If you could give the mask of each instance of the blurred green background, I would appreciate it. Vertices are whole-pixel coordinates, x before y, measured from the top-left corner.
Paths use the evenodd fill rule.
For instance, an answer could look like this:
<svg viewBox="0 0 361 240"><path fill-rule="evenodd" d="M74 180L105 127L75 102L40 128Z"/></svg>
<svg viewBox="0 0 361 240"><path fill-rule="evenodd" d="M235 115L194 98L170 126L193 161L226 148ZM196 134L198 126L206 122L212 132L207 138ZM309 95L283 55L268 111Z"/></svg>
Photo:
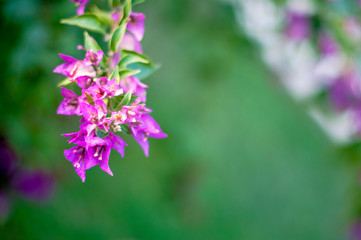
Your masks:
<svg viewBox="0 0 361 240"><path fill-rule="evenodd" d="M36 204L17 199L8 221L0 225L0 239L117 239L121 240L164 239L202 239L213 240L244 239L248 240L275 239L346 239L348 229L358 210L356 200L359 193L359 163L348 160L349 156L332 144L311 118L277 84L277 80L264 66L255 45L237 28L232 8L227 4L214 0L149 0L136 7L135 11L143 11L147 16L143 51L156 62L162 64L162 68L144 81L149 85L147 105L154 110L153 115L169 138L150 141L150 157L146 158L137 143L129 137L125 139L128 143L124 160L113 150L110 162L114 177L109 176L96 167L87 171L87 180L83 184L63 155L63 149L71 148L60 134L77 131L79 117L56 116L56 109L62 98L56 85L63 77L51 72L61 61L58 52L81 58L83 53L75 49L82 41L82 31L76 28L59 24L59 20L76 14L74 4L66 0L13 0L1 2L1 45L0 130L7 138L25 166L46 168L56 177L56 193L48 204Z"/></svg>

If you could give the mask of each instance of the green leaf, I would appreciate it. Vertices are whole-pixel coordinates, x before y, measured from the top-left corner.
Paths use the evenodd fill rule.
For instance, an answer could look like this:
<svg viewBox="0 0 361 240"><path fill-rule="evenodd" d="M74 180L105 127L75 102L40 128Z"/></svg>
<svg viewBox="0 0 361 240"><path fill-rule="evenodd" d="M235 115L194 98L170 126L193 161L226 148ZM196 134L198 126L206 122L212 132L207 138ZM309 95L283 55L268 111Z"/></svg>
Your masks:
<svg viewBox="0 0 361 240"><path fill-rule="evenodd" d="M108 136L109 132L105 132L97 127L96 130L96 135L101 138L106 138L104 137Z"/></svg>
<svg viewBox="0 0 361 240"><path fill-rule="evenodd" d="M121 110L122 106L127 105L129 104L131 100L134 100L134 98L132 98L132 92L131 90L126 93L127 94L122 94L118 96L115 96L111 98L112 108L114 111L118 111Z"/></svg>
<svg viewBox="0 0 361 240"><path fill-rule="evenodd" d="M114 96L111 98L110 99L110 104L106 105L113 111L117 111L121 110L122 106L127 105L128 105L137 99L139 97L136 95L130 95L130 94L126 97L126 94L120 94L122 95ZM130 96L129 103L128 100L124 98L129 98L129 95Z"/></svg>
<svg viewBox="0 0 361 240"><path fill-rule="evenodd" d="M74 81L70 81L70 78L67 78L63 80L56 85L59 87L66 86L70 84L74 83Z"/></svg>
<svg viewBox="0 0 361 240"><path fill-rule="evenodd" d="M119 125L121 128L122 132L124 132L128 134L132 134L131 133L129 126L124 124Z"/></svg>
<svg viewBox="0 0 361 240"><path fill-rule="evenodd" d="M128 91L125 95L123 99L120 103L119 105L121 106L126 105L128 105L131 99L132 95L132 90Z"/></svg>
<svg viewBox="0 0 361 240"><path fill-rule="evenodd" d="M114 96L111 98L110 99L110 103L111 103L110 105L112 109L113 109L117 108L120 103L123 99L124 98L124 94L120 94L122 95Z"/></svg>
<svg viewBox="0 0 361 240"><path fill-rule="evenodd" d="M116 79L117 84L119 84L120 77L119 74L119 70L118 66L117 66L109 77L109 79L117 78Z"/></svg>
<svg viewBox="0 0 361 240"><path fill-rule="evenodd" d="M120 0L109 0L110 5L114 8L120 5Z"/></svg>
<svg viewBox="0 0 361 240"><path fill-rule="evenodd" d="M146 0L133 0L132 2L133 6L144 2Z"/></svg>
<svg viewBox="0 0 361 240"><path fill-rule="evenodd" d="M130 15L130 14L132 7L132 1L130 0L125 0L123 7L123 15L122 19L119 24L120 25L127 22L127 20Z"/></svg>
<svg viewBox="0 0 361 240"><path fill-rule="evenodd" d="M93 37L91 37L85 30L84 35L84 45L87 50L91 50L90 49L96 52L97 51L102 51L101 47L99 45ZM106 62L105 57L104 55L103 58L100 63L101 66L104 67L106 66Z"/></svg>
<svg viewBox="0 0 361 240"><path fill-rule="evenodd" d="M122 68L124 68L129 64L137 62L149 64L147 63L151 63L150 62L149 58L143 55L133 51L123 50L122 51L123 55L124 54L118 65Z"/></svg>
<svg viewBox="0 0 361 240"><path fill-rule="evenodd" d="M93 105L94 107L94 100L92 96L86 92L84 92L90 105Z"/></svg>
<svg viewBox="0 0 361 240"><path fill-rule="evenodd" d="M122 24L114 31L109 42L110 50L114 52L116 52L119 44L121 41L125 33L126 29L126 24Z"/></svg>
<svg viewBox="0 0 361 240"><path fill-rule="evenodd" d="M88 30L101 33L106 35L107 26L99 17L92 13L84 13L86 14L76 16L72 18L66 19L61 20L61 23L77 26L82 28Z"/></svg>
<svg viewBox="0 0 361 240"><path fill-rule="evenodd" d="M85 31L84 34L84 45L87 50L92 49L94 51L99 51L103 50L101 48L94 38L89 35L88 32Z"/></svg>
<svg viewBox="0 0 361 240"><path fill-rule="evenodd" d="M113 23L114 22L112 18L110 17L111 13L110 11L105 11L98 8L97 6L93 5L91 9L91 12L95 15L110 27Z"/></svg>
<svg viewBox="0 0 361 240"><path fill-rule="evenodd" d="M119 71L119 79L121 79L131 76L138 74L141 71L137 69L138 70L124 69L123 69Z"/></svg>
<svg viewBox="0 0 361 240"><path fill-rule="evenodd" d="M138 70L141 71L137 74L133 76L137 78L141 80L142 80L146 78L152 74L152 73L160 68L160 65L154 65L150 63L149 64L139 63L133 63L127 66L130 69L134 70Z"/></svg>

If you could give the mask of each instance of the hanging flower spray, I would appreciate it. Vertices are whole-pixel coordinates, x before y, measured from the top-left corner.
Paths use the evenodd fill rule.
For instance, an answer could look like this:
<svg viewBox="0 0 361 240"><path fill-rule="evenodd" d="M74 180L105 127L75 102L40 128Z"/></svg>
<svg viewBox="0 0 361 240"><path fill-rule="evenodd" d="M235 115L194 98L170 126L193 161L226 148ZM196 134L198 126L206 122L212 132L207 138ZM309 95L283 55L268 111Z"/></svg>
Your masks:
<svg viewBox="0 0 361 240"><path fill-rule="evenodd" d="M143 1L119 0L110 0L111 11L105 11L94 7L91 12L84 13L89 0L70 0L78 5L77 16L69 19L62 20L62 23L79 27L85 29L84 36L84 46L78 46L78 49L86 51L84 59L79 60L67 55L59 54L64 63L56 67L54 72L65 75L66 79L59 83L63 99L56 113L64 115L80 115L80 131L63 135L69 138L69 142L76 146L64 151L65 158L72 163L76 171L84 183L86 170L97 165L104 171L113 176L109 166L109 158L111 149L115 149L124 158L124 149L127 144L121 137L122 134L131 134L143 149L147 157L149 153L149 147L148 138L163 138L168 136L160 128L156 121L148 114L153 111L146 106L146 88L149 87L140 81L156 68L147 57L142 54L142 47L140 42L144 34L144 26L145 14L132 12L132 6ZM108 47L106 55L97 42L87 31L101 33ZM81 94L79 95L64 87L73 84L80 88Z"/></svg>

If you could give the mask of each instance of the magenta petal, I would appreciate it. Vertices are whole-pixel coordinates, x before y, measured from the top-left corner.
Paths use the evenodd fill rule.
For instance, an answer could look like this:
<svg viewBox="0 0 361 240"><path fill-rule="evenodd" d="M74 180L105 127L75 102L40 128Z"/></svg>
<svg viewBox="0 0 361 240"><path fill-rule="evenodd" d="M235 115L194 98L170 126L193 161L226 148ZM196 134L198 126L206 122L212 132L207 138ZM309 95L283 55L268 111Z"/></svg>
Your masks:
<svg viewBox="0 0 361 240"><path fill-rule="evenodd" d="M133 126L130 127L132 135L142 148L144 152L146 157L150 156L149 155L149 143L147 138L144 134L143 132L137 132L137 128L136 130Z"/></svg>
<svg viewBox="0 0 361 240"><path fill-rule="evenodd" d="M111 150L110 146L111 144L111 139L107 137L105 138L100 138L95 136L95 137L88 138L89 150L89 156L92 161L96 163L100 163L100 168L104 171L108 173L109 175L113 176L113 174L109 166L109 158Z"/></svg>
<svg viewBox="0 0 361 240"><path fill-rule="evenodd" d="M53 71L55 73L63 74L64 75L69 77L68 74L67 69L69 66L69 64L68 63L64 63L56 67Z"/></svg>
<svg viewBox="0 0 361 240"><path fill-rule="evenodd" d="M77 15L83 15L84 13L85 8L86 6L89 2L89 0L81 0L77 2L80 2L80 4L77 10Z"/></svg>
<svg viewBox="0 0 361 240"><path fill-rule="evenodd" d="M85 103L81 103L80 106L81 111L83 115L86 120L86 121L90 122L94 121L92 120L97 117L98 113L97 109L93 106Z"/></svg>
<svg viewBox="0 0 361 240"><path fill-rule="evenodd" d="M61 134L66 137L70 137L71 138L67 141L70 143L75 143L75 144L83 146L84 138L86 136L84 136L86 132L82 129L78 132L66 134Z"/></svg>
<svg viewBox="0 0 361 240"><path fill-rule="evenodd" d="M100 169L101 169L106 172L110 175L113 176L113 174L109 166L109 158L111 150L108 146L107 148L104 152L103 150L102 157L102 159L100 165Z"/></svg>
<svg viewBox="0 0 361 240"><path fill-rule="evenodd" d="M78 98L78 97L73 91L66 89L62 87L61 88L61 93L64 98Z"/></svg>
<svg viewBox="0 0 361 240"><path fill-rule="evenodd" d="M79 177L81 178L82 182L85 182L86 177L85 175L86 171L85 166L83 161L78 168L74 167L75 170Z"/></svg>
<svg viewBox="0 0 361 240"><path fill-rule="evenodd" d="M86 51L84 62L86 65L90 65L92 64L96 66L98 66L98 65L102 59L104 54L103 51L98 50L100 51L95 52L91 49L90 49Z"/></svg>
<svg viewBox="0 0 361 240"><path fill-rule="evenodd" d="M77 65L77 66L76 70L73 76L74 78L83 77L81 76L85 76L92 77L90 78L96 77L96 72L93 67L94 66L88 66L83 62L79 62L82 64Z"/></svg>
<svg viewBox="0 0 361 240"><path fill-rule="evenodd" d="M113 176L113 174L109 166L109 162L107 161L101 161L100 168L102 170L109 174L111 176Z"/></svg>
<svg viewBox="0 0 361 240"><path fill-rule="evenodd" d="M86 165L86 170L87 170L99 164L100 162L99 160L94 158L95 157L90 157L89 160Z"/></svg>
<svg viewBox="0 0 361 240"><path fill-rule="evenodd" d="M99 111L97 112L101 112L103 114L107 112L107 107L105 103L103 103L105 102L101 100L97 100L96 102L95 100L95 108Z"/></svg>
<svg viewBox="0 0 361 240"><path fill-rule="evenodd" d="M307 38L310 34L311 28L309 16L306 15L302 13L294 12L288 12L287 15L285 33L288 38L298 41L301 41Z"/></svg>
<svg viewBox="0 0 361 240"><path fill-rule="evenodd" d="M330 55L336 54L338 51L338 46L335 40L329 35L323 32L322 32L319 37L318 42L320 49L321 54L325 56Z"/></svg>
<svg viewBox="0 0 361 240"><path fill-rule="evenodd" d="M60 58L62 58L65 62L70 63L72 63L78 61L78 60L70 56L62 54L59 54Z"/></svg>
<svg viewBox="0 0 361 240"><path fill-rule="evenodd" d="M67 137L71 137L72 138L76 136L78 136L79 133L77 132L75 133L62 134L62 136Z"/></svg>
<svg viewBox="0 0 361 240"><path fill-rule="evenodd" d="M124 149L127 144L121 137L112 133L110 133L109 136L112 142L112 148L113 148L117 151L118 151L121 156L124 157L124 153L125 151Z"/></svg>
<svg viewBox="0 0 361 240"><path fill-rule="evenodd" d="M64 154L67 160L71 162L73 162L77 161L77 157L74 153L75 149L76 151L78 147L74 147L68 150L64 150Z"/></svg>
<svg viewBox="0 0 361 240"><path fill-rule="evenodd" d="M87 136L89 136L93 133L96 128L96 124L93 124L85 123L83 124L79 127L85 131Z"/></svg>
<svg viewBox="0 0 361 240"><path fill-rule="evenodd" d="M130 20L127 25L127 30L132 33L135 37L137 41L141 41L143 37L144 33L145 26L144 25L145 15L142 13L138 13L132 12L130 16Z"/></svg>
<svg viewBox="0 0 361 240"><path fill-rule="evenodd" d="M129 33L125 33L121 42L119 45L119 50L123 50L123 49L131 51L136 51L134 52L142 53L142 47L140 43L133 35Z"/></svg>
<svg viewBox="0 0 361 240"><path fill-rule="evenodd" d="M331 101L334 107L338 110L344 110L348 108L353 108L359 106L361 101L360 85L359 80L357 76L354 72L350 72L343 75L338 78L330 85L329 89L329 93Z"/></svg>
<svg viewBox="0 0 361 240"><path fill-rule="evenodd" d="M85 161L89 160L87 154L80 155L83 153L79 152L79 147L77 146L68 150L64 150L64 154L67 160L73 163L74 168L76 172L82 180L84 183L85 179L85 169L86 171L85 165Z"/></svg>
<svg viewBox="0 0 361 240"><path fill-rule="evenodd" d="M60 104L57 110L57 114L62 115L72 115L76 114L77 107L70 106L68 105L66 100L63 100Z"/></svg>
<svg viewBox="0 0 361 240"><path fill-rule="evenodd" d="M156 138L163 138L167 137L167 134L163 133L159 125L152 117L148 115L144 115L142 118L143 122L144 120L144 124L146 127L146 131L149 132L149 137Z"/></svg>
<svg viewBox="0 0 361 240"><path fill-rule="evenodd" d="M118 52L114 53L114 54L112 58L111 65L112 69L114 69L118 64L120 60L120 56L119 52Z"/></svg>
<svg viewBox="0 0 361 240"><path fill-rule="evenodd" d="M135 136L135 139L139 144L142 148L144 152L146 157L150 156L149 155L149 143L147 138L142 134L137 134L139 135Z"/></svg>
<svg viewBox="0 0 361 240"><path fill-rule="evenodd" d="M57 111L57 114L68 115L73 115L75 114L80 115L78 99L78 97L75 93L70 90L63 88L61 88L62 92L62 96L63 95L65 99L61 102L59 107Z"/></svg>
<svg viewBox="0 0 361 240"><path fill-rule="evenodd" d="M121 13L114 13L110 15L110 16L114 22L116 22L120 21L120 19Z"/></svg>
<svg viewBox="0 0 361 240"><path fill-rule="evenodd" d="M87 89L91 84L91 78L87 76L82 76L77 78L76 79L77 83L79 87L83 89Z"/></svg>
<svg viewBox="0 0 361 240"><path fill-rule="evenodd" d="M97 67L98 65L103 58L104 56L104 52L99 50L99 51L96 52L97 56L98 56L96 64Z"/></svg>

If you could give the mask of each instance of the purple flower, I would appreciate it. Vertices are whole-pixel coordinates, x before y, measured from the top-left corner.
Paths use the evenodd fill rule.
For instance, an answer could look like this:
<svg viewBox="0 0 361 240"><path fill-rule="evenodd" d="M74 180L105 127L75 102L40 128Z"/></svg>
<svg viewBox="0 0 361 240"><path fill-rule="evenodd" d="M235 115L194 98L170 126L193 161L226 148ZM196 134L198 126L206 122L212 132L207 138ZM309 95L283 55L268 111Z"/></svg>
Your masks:
<svg viewBox="0 0 361 240"><path fill-rule="evenodd" d="M64 154L67 160L71 162L72 162L74 168L76 172L82 180L84 183L85 179L85 171L93 166L96 166L91 163L89 158L88 153L85 148L86 147L80 146L76 146L68 150L64 150Z"/></svg>
<svg viewBox="0 0 361 240"><path fill-rule="evenodd" d="M336 110L343 111L347 110L352 114L355 130L357 134L361 134L361 89L360 80L357 76L355 72L349 71L335 80L330 87L329 92L330 99L332 104Z"/></svg>
<svg viewBox="0 0 361 240"><path fill-rule="evenodd" d="M87 4L88 4L90 0L72 0L70 1L75 2L78 7L77 12L78 15L83 15L84 13L85 8Z"/></svg>
<svg viewBox="0 0 361 240"><path fill-rule="evenodd" d="M83 115L83 118L86 122L86 124L81 125L82 129L86 131L88 136L96 128L98 128L103 131L108 132L111 124L111 119L106 118L107 112L108 114L107 107L103 101L95 101L94 106L84 103L82 103L80 107Z"/></svg>
<svg viewBox="0 0 361 240"><path fill-rule="evenodd" d="M94 100L102 100L107 96L107 92L106 91L100 84L94 83L90 86L90 87L85 90L84 89L84 93L86 93L91 96Z"/></svg>
<svg viewBox="0 0 361 240"><path fill-rule="evenodd" d="M130 128L131 132L135 139L140 145L143 149L144 152L147 157L149 156L149 148L148 137L157 138L163 138L167 137L167 134L163 133L158 124L151 116L147 115L143 115L139 120L138 118L138 122L130 124Z"/></svg>
<svg viewBox="0 0 361 240"><path fill-rule="evenodd" d="M18 172L14 180L14 186L17 191L25 198L31 200L39 202L48 201L52 194L54 182L52 176L45 172L41 170L25 170L23 169Z"/></svg>
<svg viewBox="0 0 361 240"><path fill-rule="evenodd" d="M136 40L140 42L142 40L144 33L145 28L144 24L145 16L143 13L139 13L131 12L127 26L127 30L135 36Z"/></svg>
<svg viewBox="0 0 361 240"><path fill-rule="evenodd" d="M94 106L86 103L83 103L80 105L81 111L85 120L90 123L97 124L101 124L102 121L105 117L107 113L107 108L104 102L100 100L96 101Z"/></svg>
<svg viewBox="0 0 361 240"><path fill-rule="evenodd" d="M148 88L148 86L142 83L139 79L132 76L128 77L127 77L120 80L119 85L123 88L125 92L132 90L132 94L133 94L140 97L138 99L138 102L145 102L146 100L146 90L144 89Z"/></svg>
<svg viewBox="0 0 361 240"><path fill-rule="evenodd" d="M148 108L146 108L144 104L134 104L136 105L126 106L122 106L122 107L121 111L117 112L113 112L112 117L113 121L117 124L135 123L136 122L145 114L149 113L152 111Z"/></svg>
<svg viewBox="0 0 361 240"><path fill-rule="evenodd" d="M321 32L319 37L318 42L321 54L324 56L333 55L337 53L338 51L338 46L334 39L329 35L323 32Z"/></svg>
<svg viewBox="0 0 361 240"><path fill-rule="evenodd" d="M89 136L84 137L82 141L77 141L78 146L72 148L64 151L65 157L72 163L77 174L78 174L84 183L85 179L86 170L100 164L100 168L104 171L113 177L113 174L109 166L109 157L111 152L111 148L113 148L119 152L123 158L124 156L124 147L128 145L118 136L110 132L105 138L101 138L95 135L94 133Z"/></svg>
<svg viewBox="0 0 361 240"><path fill-rule="evenodd" d="M95 52L94 51L90 49L91 50L87 50L84 61L86 65L93 65L98 66L98 65L102 59L104 54L103 51L99 51Z"/></svg>
<svg viewBox="0 0 361 240"><path fill-rule="evenodd" d="M333 105L337 110L343 110L351 108L358 108L361 104L361 91L359 79L357 78L356 74L352 72L349 72L334 80L329 90L330 92L330 98Z"/></svg>
<svg viewBox="0 0 361 240"><path fill-rule="evenodd" d="M101 78L96 78L94 79L94 83L89 88L85 90L86 93L90 95L95 99L93 100L101 100L107 97L117 96L125 92L123 90L116 82L115 78L109 81L108 78L104 77L99 77Z"/></svg>
<svg viewBox="0 0 361 240"><path fill-rule="evenodd" d="M70 78L71 81L76 81L77 78L82 77L87 77L92 78L96 76L96 72L91 64L90 66L88 61L84 61L78 60L70 56L59 54L59 56L66 62L56 67L53 72L62 74Z"/></svg>
<svg viewBox="0 0 361 240"><path fill-rule="evenodd" d="M65 137L70 137L70 139L68 141L69 143L73 143L79 145L80 145L85 141L85 137L88 136L93 133L93 132L96 127L96 125L86 122L80 125L80 131L78 132L65 134L61 134Z"/></svg>
<svg viewBox="0 0 361 240"><path fill-rule="evenodd" d="M116 23L118 23L120 21L121 13L119 12L115 13L114 13L110 15L111 19Z"/></svg>
<svg viewBox="0 0 361 240"><path fill-rule="evenodd" d="M61 87L62 92L61 92L64 99L60 104L58 110L57 109L57 114L68 115L81 115L81 112L79 106L79 97L72 91Z"/></svg>
<svg viewBox="0 0 361 240"><path fill-rule="evenodd" d="M140 43L136 38L135 36L129 33L125 33L121 42L119 45L119 50L125 50L134 51L140 53L142 53L142 47Z"/></svg>
<svg viewBox="0 0 361 240"><path fill-rule="evenodd" d="M80 88L85 89L89 88L91 85L92 81L90 77L86 76L79 76L81 77L77 77L76 80L77 83Z"/></svg>
<svg viewBox="0 0 361 240"><path fill-rule="evenodd" d="M102 88L102 91L104 91L106 95L107 96L111 97L113 96L117 96L124 93L124 91L117 83L115 78L111 80L107 80L109 79L105 77L100 77L102 78L98 78L94 79L94 81L99 88Z"/></svg>
<svg viewBox="0 0 361 240"><path fill-rule="evenodd" d="M108 173L109 175L113 176L113 174L109 166L109 158L111 150L111 147L112 143L109 137L101 138L95 136L90 138L89 139L87 145L91 164L88 166L95 165L93 166L100 164L100 168L104 171Z"/></svg>
<svg viewBox="0 0 361 240"><path fill-rule="evenodd" d="M65 75L68 81L77 82L83 95L79 96L72 91L62 88L62 94L64 98L58 109L58 114L71 115L75 114L81 116L80 123L80 131L73 133L63 134L74 147L64 151L65 158L72 163L76 172L84 183L86 176L86 170L97 165L110 175L114 175L109 166L109 156L113 147L124 158L124 149L127 145L120 136L113 134L118 132L132 134L141 146L147 157L149 150L148 137L159 138L167 137L153 118L147 115L152 111L145 106L147 85L143 84L139 79L133 76L129 76L122 79L108 78L111 72L117 67L123 54L120 50L127 50L142 53L142 46L140 42L143 38L145 15L141 13L130 12L130 16L127 20L126 31L116 51L110 53L105 62L101 62L104 56L102 51L87 50L82 61L69 56L58 54L65 62L55 68L53 72ZM118 26L123 14L119 7L115 7L109 17L114 21L111 25L114 27ZM84 14L84 9L90 0L70 0L78 5L77 14ZM121 107L114 107L125 92L133 94L132 98L118 103ZM26 185L20 184L24 190L29 189ZM85 50L84 46L78 46L78 50Z"/></svg>
<svg viewBox="0 0 361 240"><path fill-rule="evenodd" d="M309 16L305 14L290 11L287 13L286 20L285 35L289 38L294 40L297 41L301 41L307 38L310 34L311 29L310 28L310 23Z"/></svg>
<svg viewBox="0 0 361 240"><path fill-rule="evenodd" d="M111 131L108 136L112 143L112 148L113 148L117 151L118 151L121 156L124 157L124 147L128 145L126 143L120 136L113 134Z"/></svg>
<svg viewBox="0 0 361 240"><path fill-rule="evenodd" d="M122 111L117 111L119 112L112 112L111 118L115 125L124 124L125 124L128 117L127 114Z"/></svg>
<svg viewBox="0 0 361 240"><path fill-rule="evenodd" d="M116 67L118 64L120 60L120 56L119 52L115 52L111 59L111 67L112 69L116 68Z"/></svg>
<svg viewBox="0 0 361 240"><path fill-rule="evenodd" d="M12 203L12 193L16 193L28 200L42 202L50 199L53 192L54 183L51 175L41 170L29 170L25 169L20 166L14 153L2 137L0 137L0 219L6 219L10 211Z"/></svg>

